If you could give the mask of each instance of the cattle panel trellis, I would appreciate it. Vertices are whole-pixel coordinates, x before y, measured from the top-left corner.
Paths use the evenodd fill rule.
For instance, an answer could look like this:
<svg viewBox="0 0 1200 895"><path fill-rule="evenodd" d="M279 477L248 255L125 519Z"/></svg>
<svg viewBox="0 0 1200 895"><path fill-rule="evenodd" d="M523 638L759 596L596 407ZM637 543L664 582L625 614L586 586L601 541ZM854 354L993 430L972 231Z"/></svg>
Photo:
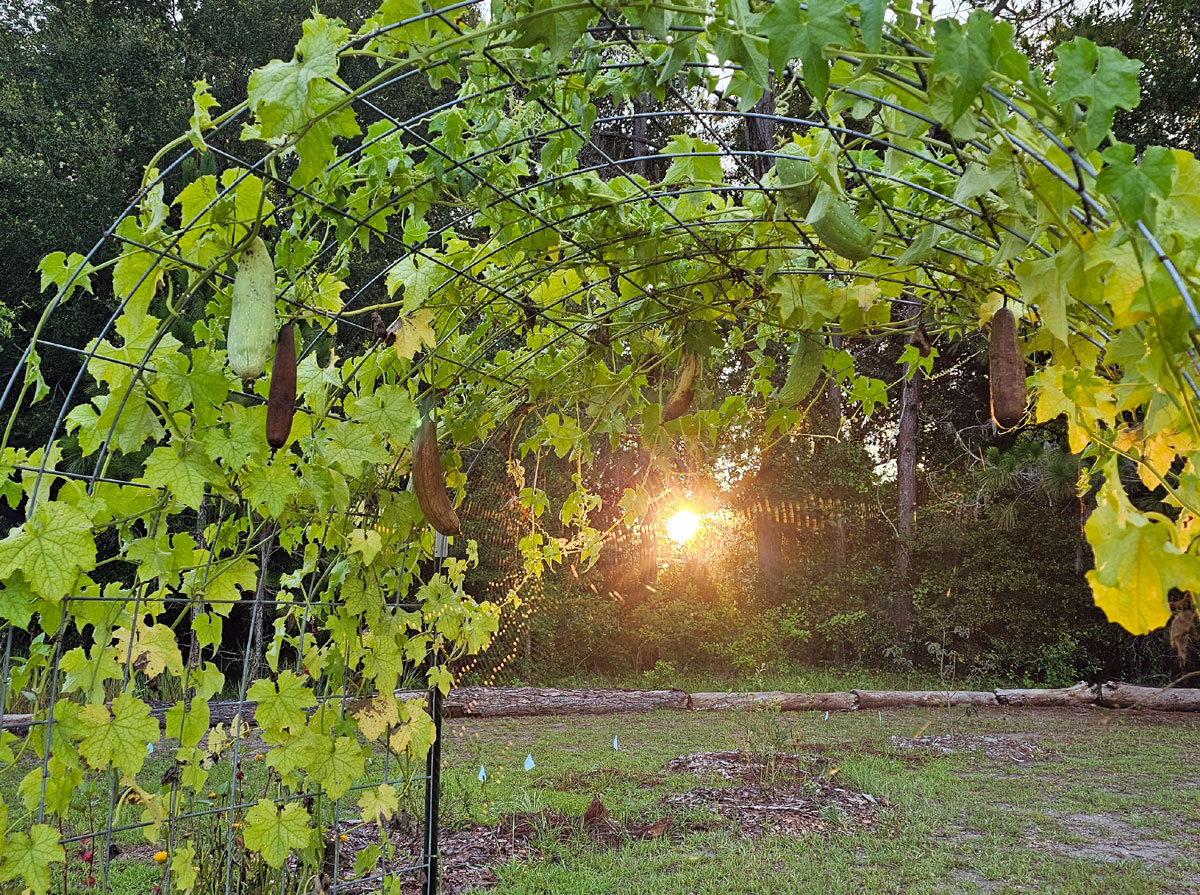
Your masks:
<svg viewBox="0 0 1200 895"><path fill-rule="evenodd" d="M437 888L438 696L494 636L515 599L471 591L472 537L455 536L449 557L425 517L453 530L431 479L470 496L474 460L496 449L511 487L493 512L515 517L513 582L535 581L543 566L591 562L615 524L652 532L654 497L692 465L734 451L723 432L761 433L759 444L800 432L825 382L837 383L851 412L868 412L887 385L856 370L846 340L894 339L906 346L908 389L929 362L927 339L964 337L1005 306L1017 315L1043 421L1065 414L1072 449L1091 451L1106 481L1087 529L1098 557L1092 588L1109 615L1139 633L1167 621L1166 591L1198 579L1187 521L1196 517L1196 276L1200 170L1190 154L1151 148L1140 158L1109 135L1114 109L1136 104L1136 64L1080 38L1059 48L1053 84L1013 49L1011 28L977 12L964 24L875 0L749 3L462 2L436 9L388 0L359 30L314 13L291 61L276 60L251 75L246 103L220 111L200 81L188 133L151 159L133 202L87 253L53 253L41 265L51 297L1 395L0 490L12 528L0 547L4 651L0 714L31 716L0 736L0 770L21 794L7 801L0 881L66 891L120 871L119 849L153 849L164 892L404 891ZM1166 489L1180 516L1142 514L1124 498L1117 457ZM73 345L58 326L81 289L113 304L91 340ZM587 476L600 448L637 455L631 480L605 504ZM547 456L574 466L555 525L547 524ZM296 365L259 347L283 321L299 335ZM255 718L213 719L208 703L220 693L256 703ZM259 237L274 263L266 300L247 284ZM1130 551L1158 582L1131 595L1122 589ZM275 321L228 329L234 304L249 301ZM442 451L414 458L417 427L433 426ZM228 366L230 342L270 371ZM428 703L394 694L412 685L432 688ZM417 84L432 90L427 108L412 109Z"/></svg>

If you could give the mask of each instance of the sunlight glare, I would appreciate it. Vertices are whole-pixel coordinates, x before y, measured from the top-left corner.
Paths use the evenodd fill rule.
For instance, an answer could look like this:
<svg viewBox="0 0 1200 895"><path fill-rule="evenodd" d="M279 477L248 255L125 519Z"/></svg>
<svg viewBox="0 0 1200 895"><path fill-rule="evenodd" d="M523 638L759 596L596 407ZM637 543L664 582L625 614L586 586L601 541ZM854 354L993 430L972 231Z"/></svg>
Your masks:
<svg viewBox="0 0 1200 895"><path fill-rule="evenodd" d="M700 518L696 513L685 509L677 512L668 519L665 524L667 536L676 543L682 544L692 538L698 530L701 522Z"/></svg>

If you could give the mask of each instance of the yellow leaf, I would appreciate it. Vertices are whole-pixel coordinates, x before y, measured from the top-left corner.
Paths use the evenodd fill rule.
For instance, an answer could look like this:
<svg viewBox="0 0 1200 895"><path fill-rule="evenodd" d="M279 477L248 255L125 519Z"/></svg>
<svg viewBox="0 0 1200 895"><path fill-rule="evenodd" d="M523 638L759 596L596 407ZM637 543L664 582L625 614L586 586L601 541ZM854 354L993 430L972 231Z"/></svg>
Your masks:
<svg viewBox="0 0 1200 895"><path fill-rule="evenodd" d="M372 741L376 740L390 727L399 723L399 715L395 698L390 695L383 695L367 700L352 713L359 725L360 731L367 740Z"/></svg>
<svg viewBox="0 0 1200 895"><path fill-rule="evenodd" d="M389 328L388 332L395 335L395 348L398 356L404 359L411 360L424 344L431 348L436 346L436 336L430 324L434 315L430 309L422 309L406 317L401 315Z"/></svg>

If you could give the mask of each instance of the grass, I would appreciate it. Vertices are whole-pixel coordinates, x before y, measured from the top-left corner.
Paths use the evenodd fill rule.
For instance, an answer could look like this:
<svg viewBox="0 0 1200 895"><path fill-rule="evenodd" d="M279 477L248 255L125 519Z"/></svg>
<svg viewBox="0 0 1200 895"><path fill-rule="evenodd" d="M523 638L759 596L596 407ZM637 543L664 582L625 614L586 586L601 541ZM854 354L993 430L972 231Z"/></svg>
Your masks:
<svg viewBox="0 0 1200 895"><path fill-rule="evenodd" d="M1194 719L1036 710L946 714L945 710L905 710L882 713L780 715L768 712L704 714L667 713L571 719L468 721L449 726L446 814L449 827L543 807L579 814L596 792L616 817L631 823L663 814L663 795L698 785L694 777L661 773L667 761L683 753L703 750L796 748L823 749L842 785L883 797L893 803L875 832L850 829L827 836L742 838L730 827L683 833L674 838L601 851L583 842L550 842L542 859L501 868L496 893L597 892L714 893L972 893L1183 893L1200 891L1200 791L1190 767L1200 727ZM952 730L959 734L1032 733L1053 754L1022 766L973 754L921 758L893 749L891 735L939 734ZM476 776L480 763L489 769L489 780L481 785ZM533 772L521 770L527 753L538 763Z"/></svg>
<svg viewBox="0 0 1200 895"><path fill-rule="evenodd" d="M687 713L447 721L444 730L443 825L449 833L547 808L578 816L598 794L615 818L630 825L669 815L678 822L669 837L603 849L580 837L541 836L533 841L539 858L497 867L496 895L547 893L756 893L1101 893L1200 893L1200 787L1192 770L1200 726L1196 718L1102 711L911 709L843 714L755 712ZM663 771L667 762L685 753L735 749L758 754L819 752L837 784L889 801L874 830L835 821L831 831L799 837L771 835L750 839L703 808L684 810L665 805L664 798L714 781ZM1048 754L1024 765L971 753L936 756L896 750L890 738L951 733L962 735L1033 734ZM164 873L151 857L156 848L131 829L113 837L125 850L114 860L110 886L117 895L149 895ZM76 830L102 828L109 792L107 778L81 788L72 804ZM163 742L149 758L140 779L155 783L170 763L171 749ZM87 892L76 845L70 847L67 892ZM252 759L240 798L261 792L265 770ZM218 805L229 786L228 767L217 767L211 785ZM2 781L8 804L19 804L18 777ZM122 820L136 822L138 811L127 807ZM525 756L532 756L536 767L524 770ZM50 891L64 891L61 875Z"/></svg>

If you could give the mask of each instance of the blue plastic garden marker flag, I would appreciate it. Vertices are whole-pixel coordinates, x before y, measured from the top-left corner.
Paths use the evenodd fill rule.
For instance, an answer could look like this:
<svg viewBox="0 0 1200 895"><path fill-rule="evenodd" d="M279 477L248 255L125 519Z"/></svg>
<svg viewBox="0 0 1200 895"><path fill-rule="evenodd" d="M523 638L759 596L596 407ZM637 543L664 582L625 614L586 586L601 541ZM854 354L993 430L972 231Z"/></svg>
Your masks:
<svg viewBox="0 0 1200 895"><path fill-rule="evenodd" d="M533 758L530 753L526 758L524 763L524 767L525 771L530 771L536 766Z"/></svg>
<svg viewBox="0 0 1200 895"><path fill-rule="evenodd" d="M479 769L478 778L480 782L485 782L487 779L487 772L482 764Z"/></svg>
<svg viewBox="0 0 1200 895"><path fill-rule="evenodd" d="M613 738L612 745L614 750L619 750L618 738L615 734Z"/></svg>

